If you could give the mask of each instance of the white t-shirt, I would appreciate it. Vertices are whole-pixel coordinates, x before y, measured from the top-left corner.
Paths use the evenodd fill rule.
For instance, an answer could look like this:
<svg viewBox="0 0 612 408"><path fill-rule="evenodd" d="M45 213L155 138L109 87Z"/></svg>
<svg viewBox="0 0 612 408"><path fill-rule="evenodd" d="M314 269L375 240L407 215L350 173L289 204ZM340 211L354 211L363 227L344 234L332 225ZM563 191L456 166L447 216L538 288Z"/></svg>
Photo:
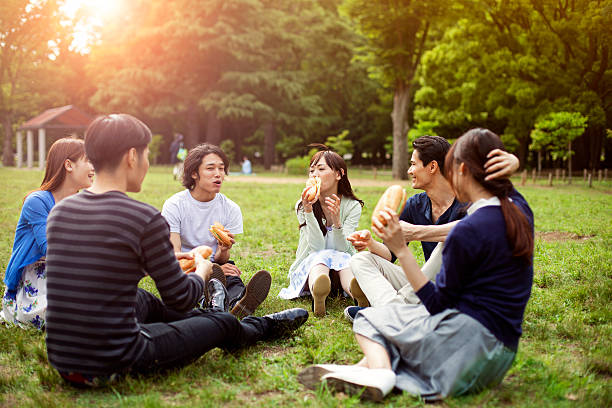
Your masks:
<svg viewBox="0 0 612 408"><path fill-rule="evenodd" d="M217 241L209 231L210 226L216 222L220 223L233 234L243 234L243 222L240 207L221 193L217 193L213 201L203 202L194 199L188 189L172 195L163 205L162 214L170 226L170 232L179 234L181 238L181 251L186 252L200 245L209 245L213 250L213 260L218 246Z"/></svg>

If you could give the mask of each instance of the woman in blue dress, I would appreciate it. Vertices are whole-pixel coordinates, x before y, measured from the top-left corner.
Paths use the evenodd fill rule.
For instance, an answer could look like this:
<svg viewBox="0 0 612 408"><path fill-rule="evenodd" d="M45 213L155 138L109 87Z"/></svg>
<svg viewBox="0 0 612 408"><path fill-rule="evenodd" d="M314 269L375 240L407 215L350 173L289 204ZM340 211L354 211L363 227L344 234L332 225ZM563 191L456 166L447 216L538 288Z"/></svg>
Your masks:
<svg viewBox="0 0 612 408"><path fill-rule="evenodd" d="M383 212L388 225L376 221L373 230L397 256L406 276L423 304L417 305L391 305L367 308L357 313L352 330L365 357L356 365L317 365L309 367L300 374L299 381L311 388L323 381L333 388L351 393L364 391L361 397L380 400L395 387L430 400L476 392L499 383L513 362L518 346L525 307L530 296L533 277L533 214L524 198L515 190L508 179L485 180L484 165L491 150L504 148L500 138L488 129L473 129L460 137L447 154L445 162L445 173L460 201L472 203L466 216L449 232L442 255L442 268L434 283L428 280L405 244L396 214L390 208Z"/></svg>
<svg viewBox="0 0 612 408"><path fill-rule="evenodd" d="M44 177L40 188L26 195L16 229L12 252L5 275L4 282L6 286L2 301L2 310L0 314L0 320L23 328L27 327L44 328L47 303L46 296L46 282L45 257L47 244L46 235L46 225L48 215L53 206L64 198L90 186L94 175L93 167L86 158L83 140L72 138L62 138L53 143L48 152Z"/></svg>

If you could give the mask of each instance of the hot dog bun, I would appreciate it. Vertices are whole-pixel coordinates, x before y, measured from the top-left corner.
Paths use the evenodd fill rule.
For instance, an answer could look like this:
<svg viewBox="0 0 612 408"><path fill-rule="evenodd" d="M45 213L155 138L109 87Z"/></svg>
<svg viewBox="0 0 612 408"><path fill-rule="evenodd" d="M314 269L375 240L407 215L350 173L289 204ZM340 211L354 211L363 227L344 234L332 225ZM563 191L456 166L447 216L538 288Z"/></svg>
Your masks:
<svg viewBox="0 0 612 408"><path fill-rule="evenodd" d="M228 231L225 229L223 225L217 222L215 222L210 228L209 230L213 236L217 239L218 242L225 246L230 246L231 244L231 239L227 233Z"/></svg>
<svg viewBox="0 0 612 408"><path fill-rule="evenodd" d="M313 201L317 196L320 193L321 181L320 177L316 176L313 176L308 179L305 186L309 188L306 193L305 197L308 202Z"/></svg>
<svg viewBox="0 0 612 408"><path fill-rule="evenodd" d="M387 225L386 219L380 215L380 211L387 207L394 209L397 213L401 212L406 202L406 192L401 186L397 185L393 185L388 187L379 200L372 214L372 225L377 218L383 225Z"/></svg>
<svg viewBox="0 0 612 408"><path fill-rule="evenodd" d="M180 259L179 264L181 268L186 273L194 272L196 268L195 259ZM195 255L196 251L198 253L205 259L209 258L212 253L212 248L204 245L195 248L189 252Z"/></svg>

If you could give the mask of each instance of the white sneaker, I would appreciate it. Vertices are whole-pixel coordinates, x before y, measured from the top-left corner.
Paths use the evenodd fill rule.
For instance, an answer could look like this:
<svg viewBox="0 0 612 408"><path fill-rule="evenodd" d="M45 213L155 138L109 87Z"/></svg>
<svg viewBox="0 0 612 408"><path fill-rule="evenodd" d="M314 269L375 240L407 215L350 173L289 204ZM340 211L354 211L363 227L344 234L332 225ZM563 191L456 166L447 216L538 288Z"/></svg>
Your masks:
<svg viewBox="0 0 612 408"><path fill-rule="evenodd" d="M353 395L359 394L361 398L379 402L395 387L396 379L395 373L389 369L366 369L366 371L362 370L347 370L340 372L332 372L323 376L322 380L337 391L345 392L346 394Z"/></svg>
<svg viewBox="0 0 612 408"><path fill-rule="evenodd" d="M357 371L368 370L367 367L352 365L322 364L314 365L308 367L299 373L297 377L298 381L306 387L313 390L318 388L324 375L337 372L353 372Z"/></svg>

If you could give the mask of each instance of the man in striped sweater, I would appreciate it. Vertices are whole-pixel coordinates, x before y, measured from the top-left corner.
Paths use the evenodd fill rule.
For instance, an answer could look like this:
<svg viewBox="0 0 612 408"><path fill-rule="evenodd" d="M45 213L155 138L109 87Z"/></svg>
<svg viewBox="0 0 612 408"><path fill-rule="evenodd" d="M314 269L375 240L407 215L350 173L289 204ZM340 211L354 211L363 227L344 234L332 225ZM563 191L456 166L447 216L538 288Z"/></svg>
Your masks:
<svg viewBox="0 0 612 408"><path fill-rule="evenodd" d="M80 385L97 385L124 373L145 373L188 364L209 350L216 347L232 350L263 340L288 334L306 322L309 313L303 309L292 309L262 317L246 317L240 322L231 314L214 310L194 308L206 289L206 281L211 271L211 263L196 254L196 273L186 274L181 271L171 243L168 225L156 208L128 197L126 192L139 192L148 168L148 146L152 134L145 124L130 115L118 114L99 117L88 128L85 138L86 154L96 170L96 177L92 187L56 205L48 218L47 281L48 292L47 331L46 341L49 361L67 381ZM162 300L137 286L146 274L153 278Z"/></svg>

